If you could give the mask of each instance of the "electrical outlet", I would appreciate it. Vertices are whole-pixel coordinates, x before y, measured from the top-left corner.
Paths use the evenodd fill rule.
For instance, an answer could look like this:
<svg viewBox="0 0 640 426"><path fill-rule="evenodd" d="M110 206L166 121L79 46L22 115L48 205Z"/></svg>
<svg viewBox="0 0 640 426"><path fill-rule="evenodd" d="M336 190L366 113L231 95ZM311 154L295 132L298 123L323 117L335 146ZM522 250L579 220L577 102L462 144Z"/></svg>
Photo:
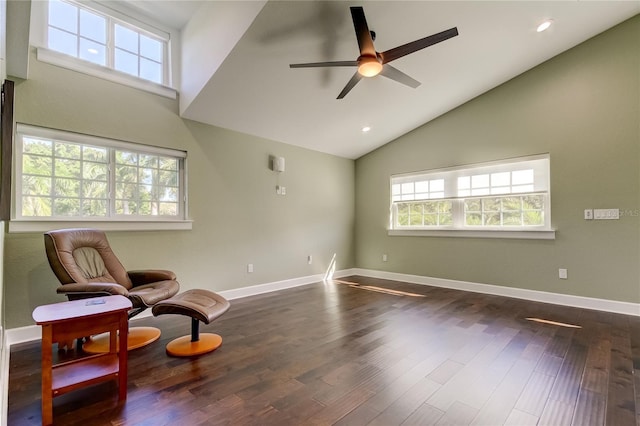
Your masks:
<svg viewBox="0 0 640 426"><path fill-rule="evenodd" d="M308 255L307 258L307 262L308 264L312 264L312 255Z"/></svg>
<svg viewBox="0 0 640 426"><path fill-rule="evenodd" d="M250 264L247 265L247 273L253 273L254 271L254 265L250 263Z"/></svg>
<svg viewBox="0 0 640 426"><path fill-rule="evenodd" d="M564 268L560 268L559 271L559 279L568 279L568 270Z"/></svg>
<svg viewBox="0 0 640 426"><path fill-rule="evenodd" d="M585 209L584 212L584 219L587 220L593 220L594 218L593 213L593 209Z"/></svg>
<svg viewBox="0 0 640 426"><path fill-rule="evenodd" d="M282 196L286 195L286 188L287 187L283 186L281 188L281 195L284 195Z"/></svg>
<svg viewBox="0 0 640 426"><path fill-rule="evenodd" d="M387 254L383 254L382 256L382 260L383 262L387 262L388 258Z"/></svg>

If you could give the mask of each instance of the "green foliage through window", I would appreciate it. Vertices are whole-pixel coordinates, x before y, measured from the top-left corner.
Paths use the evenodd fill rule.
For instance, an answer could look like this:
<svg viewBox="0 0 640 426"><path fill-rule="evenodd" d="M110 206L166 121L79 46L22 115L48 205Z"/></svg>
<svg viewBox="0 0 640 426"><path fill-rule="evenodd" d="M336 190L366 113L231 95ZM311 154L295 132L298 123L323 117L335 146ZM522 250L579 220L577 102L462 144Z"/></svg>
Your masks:
<svg viewBox="0 0 640 426"><path fill-rule="evenodd" d="M22 147L17 153L21 164L19 182L17 186L19 210L16 215L23 218L88 218L92 219L159 217L182 219L183 206L181 169L182 157L155 153L144 152L144 147L132 149L64 141L57 138L36 137L18 132L18 139Z"/></svg>
<svg viewBox="0 0 640 426"><path fill-rule="evenodd" d="M491 197L475 199L464 199L465 221L465 225L470 226L540 226L544 225L544 196L540 194L533 195L500 197Z"/></svg>
<svg viewBox="0 0 640 426"><path fill-rule="evenodd" d="M397 225L403 227L442 226L449 226L453 224L452 219L452 203L449 201L424 201L422 202L409 202L397 203L396 207L397 211Z"/></svg>
<svg viewBox="0 0 640 426"><path fill-rule="evenodd" d="M395 175L391 177L391 224L393 229L405 229L409 230L424 229L529 229L536 228L540 230L550 229L549 182L549 156L545 154L464 166L457 166L420 172Z"/></svg>

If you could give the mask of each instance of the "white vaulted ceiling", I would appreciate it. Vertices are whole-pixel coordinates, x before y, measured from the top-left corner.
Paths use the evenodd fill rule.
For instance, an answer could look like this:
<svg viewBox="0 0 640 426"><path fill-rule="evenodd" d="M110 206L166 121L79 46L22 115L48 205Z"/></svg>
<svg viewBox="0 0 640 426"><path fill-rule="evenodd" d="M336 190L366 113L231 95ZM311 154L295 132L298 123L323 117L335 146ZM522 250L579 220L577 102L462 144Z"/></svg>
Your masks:
<svg viewBox="0 0 640 426"><path fill-rule="evenodd" d="M362 1L279 1L257 2L178 1L147 0L130 2L166 24L182 28L183 55L180 113L186 118L270 139L348 158L357 158L555 56L639 13L640 1ZM335 98L354 73L354 68L335 68L289 69L289 63L355 60L359 54L349 6L363 6L369 28L377 33L376 50L381 51L454 27L458 28L459 36L394 61L395 67L422 83L414 90L381 76L362 80L342 101ZM536 33L537 24L548 18L555 20L553 26L545 32ZM363 135L362 126L371 126L371 131Z"/></svg>

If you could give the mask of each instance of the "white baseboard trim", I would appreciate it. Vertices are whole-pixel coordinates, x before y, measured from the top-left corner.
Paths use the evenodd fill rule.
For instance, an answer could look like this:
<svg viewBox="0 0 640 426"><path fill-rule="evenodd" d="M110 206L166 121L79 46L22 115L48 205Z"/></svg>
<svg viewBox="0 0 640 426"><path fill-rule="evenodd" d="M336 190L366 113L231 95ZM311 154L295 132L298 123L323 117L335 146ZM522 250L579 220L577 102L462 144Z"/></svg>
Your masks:
<svg viewBox="0 0 640 426"><path fill-rule="evenodd" d="M38 340L42 339L41 338L41 327L34 325L28 325L30 326L16 327L18 328L7 329L6 334L7 338L6 342L9 349L12 345Z"/></svg>
<svg viewBox="0 0 640 426"><path fill-rule="evenodd" d="M251 296L275 291L319 282L324 279L324 274L317 274L308 276L284 280L268 283L235 289L220 291L218 293L229 300ZM6 344L8 352L11 345L39 340L41 339L41 327L36 325L19 327L6 330ZM354 269L348 269L346 270L336 271L333 276L337 278L354 275ZM131 320L133 324L137 320L153 316L151 310L147 309Z"/></svg>
<svg viewBox="0 0 640 426"><path fill-rule="evenodd" d="M382 271L357 268L353 268L334 272L334 277L339 278L354 275L392 280L432 286L515 298L559 305L590 309L634 316L640 316L640 304L556 293L470 282ZM230 300L286 289L319 282L324 279L324 275L319 274L284 280L235 289L221 291L218 293ZM4 347L7 353L12 345L41 339L41 328L36 325L7 329L5 333L6 339ZM131 320L134 321L152 316L151 310L147 310Z"/></svg>
<svg viewBox="0 0 640 426"><path fill-rule="evenodd" d="M0 421L0 425L7 425L8 407L8 393L9 381L10 357L10 349L6 340L6 334L2 333L1 332L3 341L0 351Z"/></svg>
<svg viewBox="0 0 640 426"><path fill-rule="evenodd" d="M325 278L324 274L317 274L309 276L262 284L235 289L221 291L217 292L229 300L241 298L280 290L320 282ZM354 274L352 269L337 271L332 275L336 278L340 278Z"/></svg>
<svg viewBox="0 0 640 426"><path fill-rule="evenodd" d="M640 316L640 304L611 300L594 298L533 290L454 280L374 270L355 268L351 270L353 275L359 275L374 278L378 278L453 289L509 297L540 302L609 312L634 316Z"/></svg>

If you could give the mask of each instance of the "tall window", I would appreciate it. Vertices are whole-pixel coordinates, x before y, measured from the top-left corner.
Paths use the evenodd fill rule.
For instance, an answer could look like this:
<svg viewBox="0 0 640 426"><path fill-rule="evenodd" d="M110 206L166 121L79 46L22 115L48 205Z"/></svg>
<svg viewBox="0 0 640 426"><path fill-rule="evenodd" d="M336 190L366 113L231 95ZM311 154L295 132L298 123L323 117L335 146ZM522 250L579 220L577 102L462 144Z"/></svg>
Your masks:
<svg viewBox="0 0 640 426"><path fill-rule="evenodd" d="M51 49L73 57L122 72L156 83L168 85L168 75L166 63L169 36L160 32L153 33L92 9L70 0L49 0L48 14L47 45Z"/></svg>
<svg viewBox="0 0 640 426"><path fill-rule="evenodd" d="M135 144L23 125L19 124L17 131L16 164L17 173L15 181L16 203L15 219L27 220L185 220L184 152Z"/></svg>
<svg viewBox="0 0 640 426"><path fill-rule="evenodd" d="M550 229L549 160L548 154L503 161L391 176L391 228L397 230L408 229L464 229L505 230Z"/></svg>

